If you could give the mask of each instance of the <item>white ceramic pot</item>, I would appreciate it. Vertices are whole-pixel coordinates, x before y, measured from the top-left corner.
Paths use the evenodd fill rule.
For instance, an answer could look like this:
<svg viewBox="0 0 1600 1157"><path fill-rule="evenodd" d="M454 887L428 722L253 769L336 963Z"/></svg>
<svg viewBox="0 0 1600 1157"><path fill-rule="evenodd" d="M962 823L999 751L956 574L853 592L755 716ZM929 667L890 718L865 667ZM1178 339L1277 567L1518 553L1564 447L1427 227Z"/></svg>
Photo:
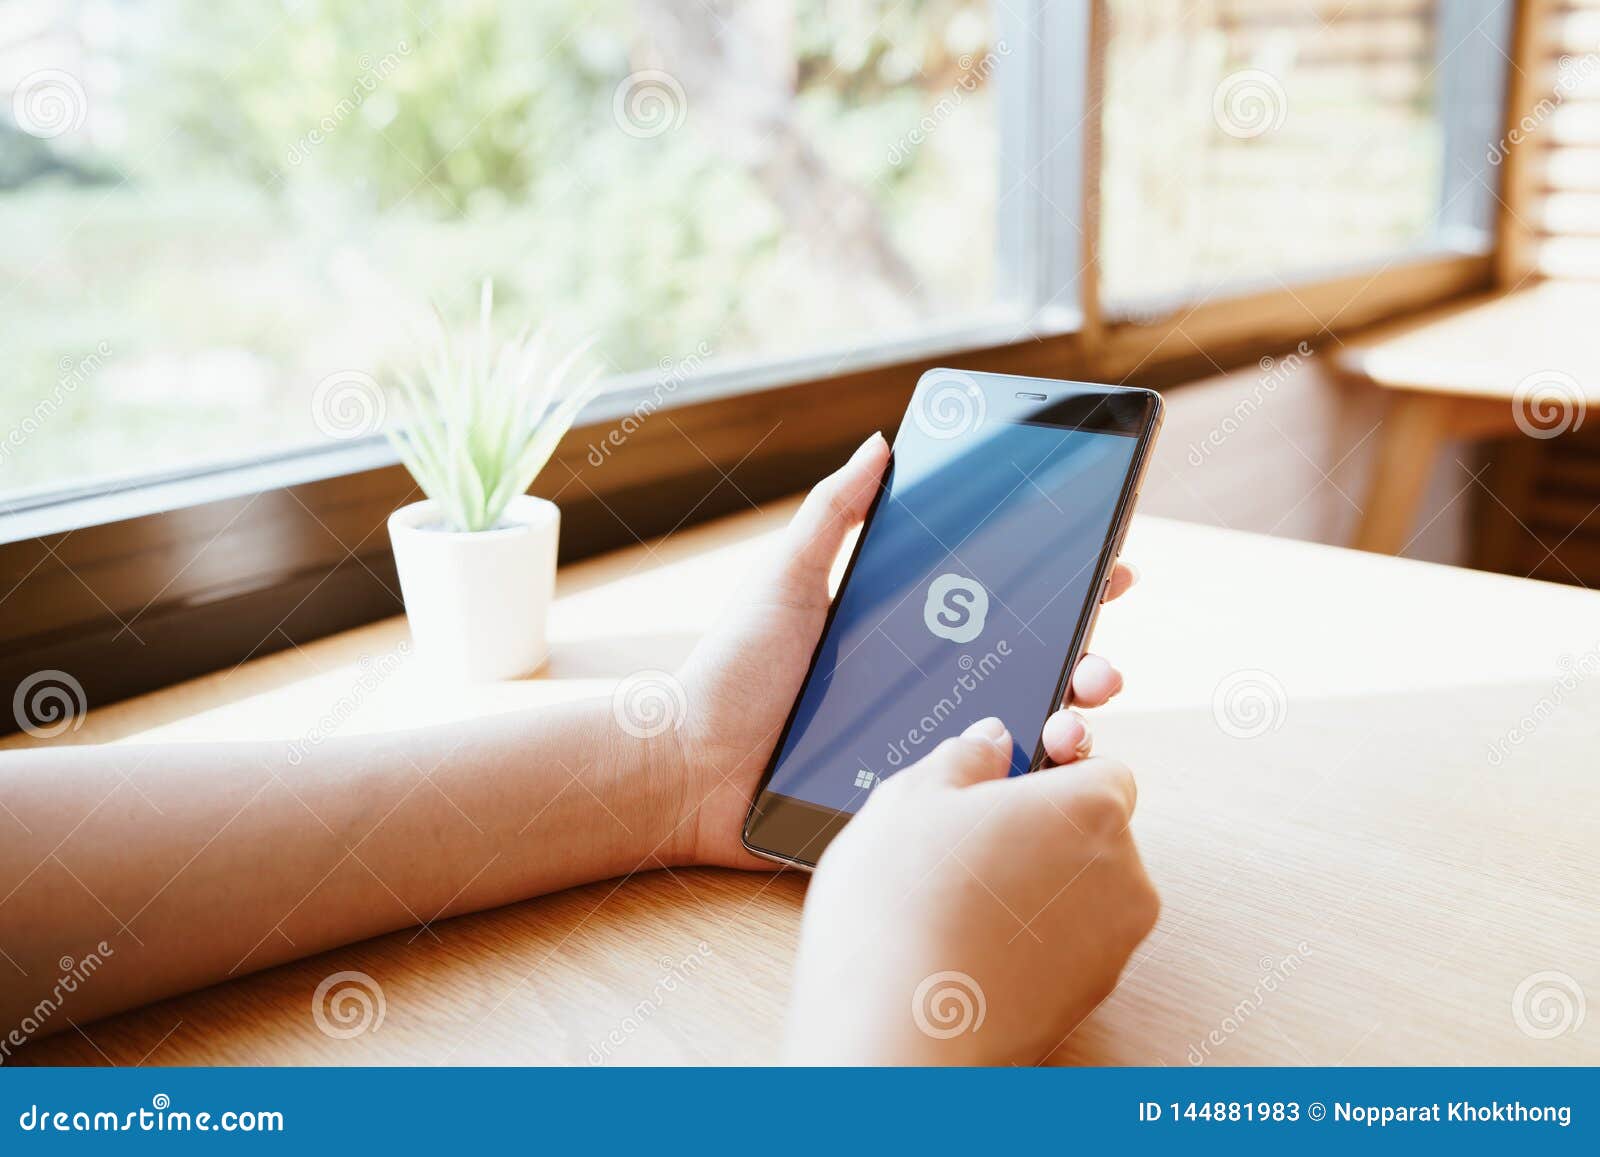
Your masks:
<svg viewBox="0 0 1600 1157"><path fill-rule="evenodd" d="M559 532L559 509L550 501L525 495L514 498L503 513L501 527L483 532L457 532L444 529L439 509L432 500L411 504L390 514L388 526L414 646L423 667L455 681L482 682L519 677L536 671L547 659L546 622L554 588Z"/></svg>

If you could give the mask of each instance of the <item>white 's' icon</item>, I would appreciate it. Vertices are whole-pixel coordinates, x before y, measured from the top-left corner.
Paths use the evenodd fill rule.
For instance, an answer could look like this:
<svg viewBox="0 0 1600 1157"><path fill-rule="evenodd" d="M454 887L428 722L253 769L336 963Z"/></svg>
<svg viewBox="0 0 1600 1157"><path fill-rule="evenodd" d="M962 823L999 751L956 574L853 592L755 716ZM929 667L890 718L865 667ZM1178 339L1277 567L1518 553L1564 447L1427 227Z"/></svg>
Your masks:
<svg viewBox="0 0 1600 1157"><path fill-rule="evenodd" d="M985 588L975 580L953 572L940 575L929 586L924 607L924 621L930 632L936 636L961 644L969 643L983 632L989 607L989 599Z"/></svg>
<svg viewBox="0 0 1600 1157"><path fill-rule="evenodd" d="M878 778L875 774L865 769L860 769L855 776L854 783L856 788L869 790L876 785Z"/></svg>

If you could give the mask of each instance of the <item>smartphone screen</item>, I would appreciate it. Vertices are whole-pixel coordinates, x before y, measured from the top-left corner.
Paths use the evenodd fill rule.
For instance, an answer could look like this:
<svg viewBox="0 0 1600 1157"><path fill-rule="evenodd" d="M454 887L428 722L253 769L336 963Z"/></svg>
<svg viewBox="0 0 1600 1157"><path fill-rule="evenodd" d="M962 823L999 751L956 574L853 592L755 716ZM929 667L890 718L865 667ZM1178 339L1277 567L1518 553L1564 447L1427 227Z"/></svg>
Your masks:
<svg viewBox="0 0 1600 1157"><path fill-rule="evenodd" d="M1014 738L1011 774L1025 774L1036 760L1043 724L1059 702L1069 661L1081 646L1106 583L1139 466L1159 412L1159 399L1149 391L937 370L924 377L896 439L890 467L839 592L810 670L746 827L751 848L807 864L878 786L980 718L1002 718Z"/></svg>

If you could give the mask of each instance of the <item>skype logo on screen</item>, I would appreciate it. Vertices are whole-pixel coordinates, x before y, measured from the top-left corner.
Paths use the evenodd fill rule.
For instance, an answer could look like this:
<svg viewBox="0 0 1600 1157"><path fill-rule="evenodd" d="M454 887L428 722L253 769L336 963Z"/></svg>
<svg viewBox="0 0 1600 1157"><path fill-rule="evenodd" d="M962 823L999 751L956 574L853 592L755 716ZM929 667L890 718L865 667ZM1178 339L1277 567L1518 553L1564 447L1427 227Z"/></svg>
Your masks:
<svg viewBox="0 0 1600 1157"><path fill-rule="evenodd" d="M923 611L925 625L932 634L959 644L970 643L983 632L989 607L989 598L984 587L975 580L956 573L945 573L934 579L928 589Z"/></svg>

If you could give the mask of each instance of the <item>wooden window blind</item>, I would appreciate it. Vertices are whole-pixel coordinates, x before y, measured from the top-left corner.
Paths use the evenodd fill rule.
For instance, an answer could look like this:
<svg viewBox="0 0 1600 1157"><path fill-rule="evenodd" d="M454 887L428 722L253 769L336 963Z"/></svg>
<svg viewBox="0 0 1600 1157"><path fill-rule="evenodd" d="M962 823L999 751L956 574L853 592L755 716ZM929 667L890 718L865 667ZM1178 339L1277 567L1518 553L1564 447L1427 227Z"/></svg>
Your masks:
<svg viewBox="0 0 1600 1157"><path fill-rule="evenodd" d="M1526 0L1518 35L1526 40L1517 53L1521 67L1512 86L1512 103L1505 136L1493 156L1508 166L1504 190L1501 279L1510 287L1535 276L1600 282L1600 0Z"/></svg>

